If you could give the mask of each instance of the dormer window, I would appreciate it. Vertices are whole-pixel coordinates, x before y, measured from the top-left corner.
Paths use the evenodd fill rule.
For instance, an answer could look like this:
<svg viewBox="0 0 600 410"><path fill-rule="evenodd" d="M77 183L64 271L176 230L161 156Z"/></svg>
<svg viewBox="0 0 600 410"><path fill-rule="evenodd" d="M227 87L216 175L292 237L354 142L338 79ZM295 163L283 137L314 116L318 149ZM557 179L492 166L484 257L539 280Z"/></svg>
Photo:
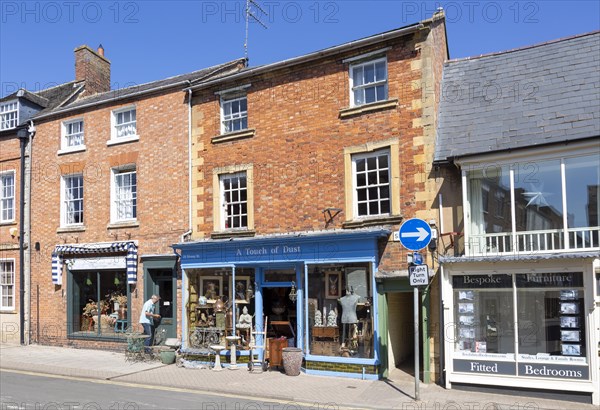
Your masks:
<svg viewBox="0 0 600 410"><path fill-rule="evenodd" d="M18 101L12 101L10 102L0 104L0 130L6 130L14 128L18 125Z"/></svg>

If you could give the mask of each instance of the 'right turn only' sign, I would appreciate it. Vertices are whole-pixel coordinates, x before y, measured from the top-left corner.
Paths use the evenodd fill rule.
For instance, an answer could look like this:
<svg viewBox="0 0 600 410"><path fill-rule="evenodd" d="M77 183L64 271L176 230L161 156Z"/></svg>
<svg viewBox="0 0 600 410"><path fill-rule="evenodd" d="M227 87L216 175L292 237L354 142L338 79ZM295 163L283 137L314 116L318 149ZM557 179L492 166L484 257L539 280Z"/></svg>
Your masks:
<svg viewBox="0 0 600 410"><path fill-rule="evenodd" d="M428 283L428 265L417 265L415 266L409 266L409 282L411 286L426 286Z"/></svg>

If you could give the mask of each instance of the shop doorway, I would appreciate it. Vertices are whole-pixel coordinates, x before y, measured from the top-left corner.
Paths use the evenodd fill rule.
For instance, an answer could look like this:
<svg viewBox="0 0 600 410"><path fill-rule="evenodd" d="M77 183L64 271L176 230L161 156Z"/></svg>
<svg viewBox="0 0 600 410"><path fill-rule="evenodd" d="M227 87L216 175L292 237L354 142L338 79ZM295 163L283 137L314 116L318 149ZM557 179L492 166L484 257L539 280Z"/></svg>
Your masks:
<svg viewBox="0 0 600 410"><path fill-rule="evenodd" d="M156 313L160 314L161 318L155 322L155 344L163 343L168 338L177 338L176 297L176 282L173 269L148 269L149 282L146 288L146 301L153 294L157 294L161 298L157 304Z"/></svg>
<svg viewBox="0 0 600 410"><path fill-rule="evenodd" d="M414 299L413 292L396 292L387 294L387 299L389 316L388 325L388 346L389 378L395 381L414 379Z"/></svg>
<svg viewBox="0 0 600 410"><path fill-rule="evenodd" d="M287 339L287 346L296 347L296 330L297 326L296 307L295 302L291 301L289 297L291 286L285 287L267 287L263 288L263 312L267 320L267 338L272 339Z"/></svg>

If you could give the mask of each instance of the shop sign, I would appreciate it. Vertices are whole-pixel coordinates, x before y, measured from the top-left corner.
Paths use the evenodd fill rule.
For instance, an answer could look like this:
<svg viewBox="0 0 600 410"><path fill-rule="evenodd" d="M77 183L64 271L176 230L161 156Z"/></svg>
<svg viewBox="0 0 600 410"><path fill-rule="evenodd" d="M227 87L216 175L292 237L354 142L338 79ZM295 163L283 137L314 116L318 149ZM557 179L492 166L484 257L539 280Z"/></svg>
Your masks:
<svg viewBox="0 0 600 410"><path fill-rule="evenodd" d="M511 362L491 361L469 360L455 360L453 362L455 372L495 375L516 375L516 364Z"/></svg>
<svg viewBox="0 0 600 410"><path fill-rule="evenodd" d="M519 376L533 377L540 378L538 377L549 378L564 379L589 380L589 370L587 366L580 366L564 365L549 363L542 364L540 363L520 363L518 368L519 372Z"/></svg>
<svg viewBox="0 0 600 410"><path fill-rule="evenodd" d="M512 288L512 276L508 274L497 274L493 275L461 275L453 276L453 287L456 289L472 289L495 288Z"/></svg>
<svg viewBox="0 0 600 410"><path fill-rule="evenodd" d="M119 256L95 257L93 256L89 257L65 258L65 264L71 271L80 270L89 270L126 269L126 255L117 255Z"/></svg>
<svg viewBox="0 0 600 410"><path fill-rule="evenodd" d="M516 281L517 287L524 288L555 287L583 287L583 277L582 273L566 272L561 273L538 273L516 274Z"/></svg>

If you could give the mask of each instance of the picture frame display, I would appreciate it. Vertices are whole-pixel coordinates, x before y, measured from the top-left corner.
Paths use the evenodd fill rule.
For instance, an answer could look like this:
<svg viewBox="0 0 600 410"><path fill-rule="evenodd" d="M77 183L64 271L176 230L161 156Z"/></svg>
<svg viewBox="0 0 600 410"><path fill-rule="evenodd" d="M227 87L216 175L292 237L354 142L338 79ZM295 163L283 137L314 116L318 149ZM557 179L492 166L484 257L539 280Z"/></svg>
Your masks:
<svg viewBox="0 0 600 410"><path fill-rule="evenodd" d="M576 330L561 330L561 341L566 342L578 342L581 340L580 337L580 331Z"/></svg>
<svg viewBox="0 0 600 410"><path fill-rule="evenodd" d="M200 283L201 295L206 297L208 303L214 303L219 296L221 296L223 287L223 278L220 276L200 276Z"/></svg>
<svg viewBox="0 0 600 410"><path fill-rule="evenodd" d="M560 299L563 300L574 300L578 299L578 290L572 289L564 289L560 291Z"/></svg>
<svg viewBox="0 0 600 410"><path fill-rule="evenodd" d="M472 303L459 303L458 306L458 312L461 313L474 313L474 304Z"/></svg>
<svg viewBox="0 0 600 410"><path fill-rule="evenodd" d="M578 303L574 302L561 302L560 307L560 313L563 314L578 314L579 312L579 307Z"/></svg>
<svg viewBox="0 0 600 410"><path fill-rule="evenodd" d="M560 320L561 320L560 328L570 328L572 329L575 328L579 328L579 318L574 316L561 316Z"/></svg>
<svg viewBox="0 0 600 410"><path fill-rule="evenodd" d="M233 292L236 302L241 303L248 303L247 296L247 290L250 288L251 284L250 276L244 276L240 275L235 277L235 284L232 283L234 277L230 277L230 288Z"/></svg>
<svg viewBox="0 0 600 410"><path fill-rule="evenodd" d="M562 343L561 350L562 355L567 356L581 356L581 345L577 344L563 344Z"/></svg>
<svg viewBox="0 0 600 410"><path fill-rule="evenodd" d="M474 300L474 292L471 290L463 290L459 291L459 300L466 300L470 301Z"/></svg>
<svg viewBox="0 0 600 410"><path fill-rule="evenodd" d="M470 326L474 325L474 317L472 316L466 316L463 315L459 316L459 324L461 325L465 325Z"/></svg>
<svg viewBox="0 0 600 410"><path fill-rule="evenodd" d="M336 299L342 297L341 291L342 287L341 272L330 271L326 272L325 279L325 293L327 299Z"/></svg>

